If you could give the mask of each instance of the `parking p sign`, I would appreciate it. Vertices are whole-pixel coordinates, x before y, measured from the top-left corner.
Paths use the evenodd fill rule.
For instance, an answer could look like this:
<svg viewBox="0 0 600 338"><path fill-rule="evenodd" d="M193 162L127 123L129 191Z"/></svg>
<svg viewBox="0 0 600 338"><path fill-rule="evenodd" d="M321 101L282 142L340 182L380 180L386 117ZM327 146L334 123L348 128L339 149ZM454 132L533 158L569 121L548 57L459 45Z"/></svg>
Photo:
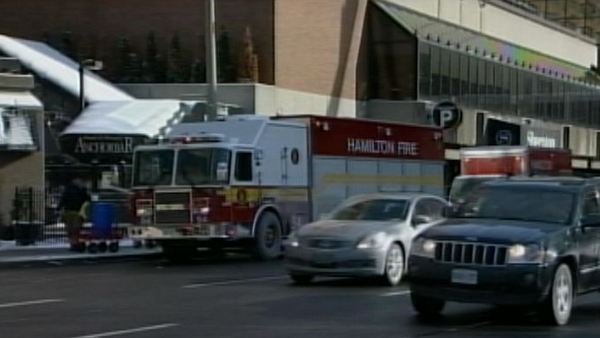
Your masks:
<svg viewBox="0 0 600 338"><path fill-rule="evenodd" d="M438 104L433 108L432 113L433 120L436 126L439 126L445 129L449 129L457 127L462 121L462 111L456 104L452 102L446 101Z"/></svg>

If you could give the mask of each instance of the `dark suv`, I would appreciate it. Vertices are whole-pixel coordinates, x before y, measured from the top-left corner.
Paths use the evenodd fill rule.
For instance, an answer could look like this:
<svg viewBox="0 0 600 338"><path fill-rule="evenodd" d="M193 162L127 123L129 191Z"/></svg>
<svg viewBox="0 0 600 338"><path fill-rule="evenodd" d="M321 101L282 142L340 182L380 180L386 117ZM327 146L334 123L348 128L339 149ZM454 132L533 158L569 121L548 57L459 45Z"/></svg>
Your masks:
<svg viewBox="0 0 600 338"><path fill-rule="evenodd" d="M574 296L600 289L600 181L571 178L536 179L528 178L511 178L486 182L470 193L462 205L454 207L446 221L423 232L413 243L408 265L412 304L418 313L426 316L437 315L442 311L446 301L503 305L537 306L552 324L565 325L570 317Z"/></svg>

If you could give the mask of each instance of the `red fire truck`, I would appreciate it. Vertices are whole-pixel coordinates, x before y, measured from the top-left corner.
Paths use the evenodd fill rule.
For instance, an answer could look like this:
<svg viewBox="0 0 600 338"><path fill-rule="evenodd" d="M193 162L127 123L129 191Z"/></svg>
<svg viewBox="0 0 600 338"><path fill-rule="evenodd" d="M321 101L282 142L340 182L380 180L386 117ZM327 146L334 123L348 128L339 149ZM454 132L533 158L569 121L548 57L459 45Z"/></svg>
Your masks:
<svg viewBox="0 0 600 338"><path fill-rule="evenodd" d="M233 116L221 121L179 124L161 143L136 147L134 152L132 212L135 221L128 234L136 240L151 240L157 242L169 258L187 258L203 245L218 250L225 246L249 245L260 258L269 259L280 255L282 238L298 227L329 211L348 196L365 193L413 191L443 195L444 150L441 130L437 128L352 119L304 116L270 118L257 116Z"/></svg>
<svg viewBox="0 0 600 338"><path fill-rule="evenodd" d="M520 176L543 175L552 176L572 174L571 157L571 150L554 148L539 148L524 146L485 146L481 147L465 148L460 150L461 176L456 177L453 182L450 193L450 203L460 203L466 193L472 190L481 183L491 179L508 176Z"/></svg>

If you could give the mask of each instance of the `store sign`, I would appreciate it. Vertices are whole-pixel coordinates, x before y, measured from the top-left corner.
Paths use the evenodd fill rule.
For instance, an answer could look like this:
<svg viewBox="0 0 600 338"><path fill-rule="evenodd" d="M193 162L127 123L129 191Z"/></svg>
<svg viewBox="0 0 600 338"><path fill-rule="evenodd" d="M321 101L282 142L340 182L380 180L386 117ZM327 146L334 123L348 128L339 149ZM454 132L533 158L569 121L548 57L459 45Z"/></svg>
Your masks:
<svg viewBox="0 0 600 338"><path fill-rule="evenodd" d="M404 156L419 156L419 147L417 142L405 142L399 141L399 142L387 140L361 139L349 138L347 140L347 152L353 154L373 155Z"/></svg>
<svg viewBox="0 0 600 338"><path fill-rule="evenodd" d="M107 164L117 164L123 161L130 162L135 146L143 143L147 138L142 136L134 135L65 135L60 138L61 148L62 151L76 158L83 163L93 163L95 162Z"/></svg>
<svg viewBox="0 0 600 338"><path fill-rule="evenodd" d="M521 141L521 126L517 124L511 123L504 121L491 118L487 120L485 133L487 141L487 145L520 145Z"/></svg>
<svg viewBox="0 0 600 338"><path fill-rule="evenodd" d="M120 154L133 153L134 143L132 137L97 137L81 136L77 139L74 151L75 154Z"/></svg>
<svg viewBox="0 0 600 338"><path fill-rule="evenodd" d="M462 121L462 111L455 103L451 102L441 102L434 107L432 113L433 121L436 126L439 126L445 129L449 129L458 127Z"/></svg>
<svg viewBox="0 0 600 338"><path fill-rule="evenodd" d="M524 131L523 136L522 144L534 147L549 148L556 148L560 147L560 131L547 129L537 128L527 126L523 126Z"/></svg>

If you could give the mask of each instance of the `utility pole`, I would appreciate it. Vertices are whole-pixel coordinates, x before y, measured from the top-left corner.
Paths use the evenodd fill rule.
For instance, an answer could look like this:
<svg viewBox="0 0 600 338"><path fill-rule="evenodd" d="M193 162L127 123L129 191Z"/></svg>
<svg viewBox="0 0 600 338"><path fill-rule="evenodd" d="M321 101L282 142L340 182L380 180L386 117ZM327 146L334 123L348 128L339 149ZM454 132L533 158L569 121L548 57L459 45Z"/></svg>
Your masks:
<svg viewBox="0 0 600 338"><path fill-rule="evenodd" d="M216 46L215 15L215 0L206 0L206 25L205 29L206 59L206 69L208 88L208 94L207 111L209 120L215 120L217 115L217 106L218 102L217 97L217 69Z"/></svg>

